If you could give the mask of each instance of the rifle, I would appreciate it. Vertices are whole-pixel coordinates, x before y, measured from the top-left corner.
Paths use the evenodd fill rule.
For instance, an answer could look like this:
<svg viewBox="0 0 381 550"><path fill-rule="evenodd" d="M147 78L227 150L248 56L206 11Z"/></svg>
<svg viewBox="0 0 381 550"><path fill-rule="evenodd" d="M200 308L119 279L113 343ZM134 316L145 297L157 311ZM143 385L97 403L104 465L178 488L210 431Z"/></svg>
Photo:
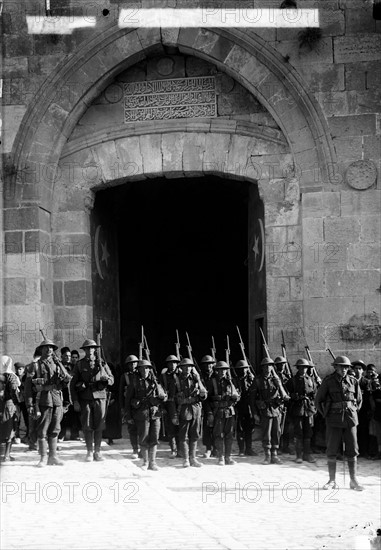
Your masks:
<svg viewBox="0 0 381 550"><path fill-rule="evenodd" d="M344 485L345 483L346 476L345 457L345 451L346 453L345 445L345 441L346 440L342 439L343 458L343 471ZM325 350L329 352L333 360L335 361L336 357L335 356L329 347Z"/></svg>
<svg viewBox="0 0 381 550"><path fill-rule="evenodd" d="M140 362L143 358L144 339L144 329L142 325L141 328L141 339L139 343L139 349L138 358Z"/></svg>
<svg viewBox="0 0 381 550"><path fill-rule="evenodd" d="M57 355L55 351L53 349L53 360L56 365L58 368L58 374L59 378L63 380L65 377L61 371L61 362ZM40 329L40 332L43 338L43 340L46 340L46 338L42 329Z"/></svg>
<svg viewBox="0 0 381 550"><path fill-rule="evenodd" d="M269 347L268 346L263 332L260 326L259 329L262 339L265 352L267 358L270 359L271 359L269 351Z"/></svg>
<svg viewBox="0 0 381 550"><path fill-rule="evenodd" d="M179 360L181 360L180 347L179 333L177 329L176 330L176 338L177 340L175 344L176 352L176 358L177 356Z"/></svg>
<svg viewBox="0 0 381 550"><path fill-rule="evenodd" d="M336 358L335 356L329 347L327 349L326 347L326 352L327 350L330 354L333 360L337 359Z"/></svg>
<svg viewBox="0 0 381 550"><path fill-rule="evenodd" d="M282 353L283 357L286 359L287 371L289 378L292 378L292 371L289 363L287 359L286 351L286 347L283 330L281 330L282 341L281 345Z"/></svg>
<svg viewBox="0 0 381 550"><path fill-rule="evenodd" d="M152 366L154 373L155 377L157 377L157 372L155 364L151 361L150 356L150 349L149 349L147 340L145 335L143 333L144 350L146 358L146 360L150 362Z"/></svg>
<svg viewBox="0 0 381 550"><path fill-rule="evenodd" d="M318 387L321 385L321 379L313 362L309 347L310 346L306 345L305 348L307 356L308 359L311 364L311 372L314 379Z"/></svg>
<svg viewBox="0 0 381 550"><path fill-rule="evenodd" d="M97 334L97 344L99 347L97 348L96 355L98 362L100 371L102 368L102 360L105 362L102 344L103 330L103 324L102 319L100 319L99 330ZM107 396L106 398L105 417L106 419L111 397L111 392L110 390L106 388L106 392Z"/></svg>
<svg viewBox="0 0 381 550"><path fill-rule="evenodd" d="M251 363L247 357L245 353L245 348L241 335L240 331L238 326L236 326L240 342L239 345L240 345L243 358L247 363L248 364L253 375L255 376L255 371Z"/></svg>
<svg viewBox="0 0 381 550"><path fill-rule="evenodd" d="M188 352L188 357L193 363L194 364L198 374L200 375L198 376L202 376L202 375L201 371L195 359L192 354L192 348L190 342L189 336L187 332L186 331L187 345L186 345Z"/></svg>
<svg viewBox="0 0 381 550"><path fill-rule="evenodd" d="M211 353L214 360L216 360L216 350L214 338L212 335L212 342Z"/></svg>

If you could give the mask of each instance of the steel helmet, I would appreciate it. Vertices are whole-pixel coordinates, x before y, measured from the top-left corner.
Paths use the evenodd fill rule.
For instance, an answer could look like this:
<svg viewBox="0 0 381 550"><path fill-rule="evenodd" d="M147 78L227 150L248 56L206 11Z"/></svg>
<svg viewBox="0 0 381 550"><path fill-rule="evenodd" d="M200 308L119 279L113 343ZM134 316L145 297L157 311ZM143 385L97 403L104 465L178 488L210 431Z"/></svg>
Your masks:
<svg viewBox="0 0 381 550"><path fill-rule="evenodd" d="M143 367L153 368L152 367L152 365L150 361L146 360L141 360L139 361L138 362L138 368Z"/></svg>
<svg viewBox="0 0 381 550"><path fill-rule="evenodd" d="M90 339L86 339L80 349L84 349L89 347L93 347L98 348L100 347L94 340ZM41 344L40 345L41 347Z"/></svg>
<svg viewBox="0 0 381 550"><path fill-rule="evenodd" d="M230 367L227 362L223 361L218 361L214 367L216 369L230 369Z"/></svg>
<svg viewBox="0 0 381 550"><path fill-rule="evenodd" d="M294 366L297 367L303 367L307 368L311 366L310 362L306 359L305 358L301 358L297 360Z"/></svg>
<svg viewBox="0 0 381 550"><path fill-rule="evenodd" d="M337 356L332 364L334 366L343 366L352 367L351 362L348 357L344 356Z"/></svg>
<svg viewBox="0 0 381 550"><path fill-rule="evenodd" d="M58 348L58 347L52 340L48 339L44 339L39 345L38 347L41 348L44 346L49 346L53 348L53 350L57 350Z"/></svg>
<svg viewBox="0 0 381 550"><path fill-rule="evenodd" d="M138 357L137 357L134 355L128 355L125 360L125 364L136 362L140 361L139 360Z"/></svg>
<svg viewBox="0 0 381 550"><path fill-rule="evenodd" d="M354 360L356 361L352 361L352 367L360 367L365 370L366 368L366 364L361 360Z"/></svg>
<svg viewBox="0 0 381 550"><path fill-rule="evenodd" d="M236 363L235 368L249 368L249 365L247 361L245 360L240 360Z"/></svg>
<svg viewBox="0 0 381 550"><path fill-rule="evenodd" d="M286 358L282 356L279 356L275 358L274 363L276 364L280 364L287 363L287 362Z"/></svg>
<svg viewBox="0 0 381 550"><path fill-rule="evenodd" d="M182 359L179 365L180 367L185 366L194 366L194 364L192 360L188 358L183 358L185 359Z"/></svg>
<svg viewBox="0 0 381 550"><path fill-rule="evenodd" d="M201 360L201 364L206 363L214 363L217 361L210 355L204 355Z"/></svg>
<svg viewBox="0 0 381 550"><path fill-rule="evenodd" d="M274 361L270 358L269 358L265 357L267 358L262 359L261 364L261 366L269 365L273 365L274 363Z"/></svg>
<svg viewBox="0 0 381 550"><path fill-rule="evenodd" d="M180 360L177 356L173 355L169 355L165 360L165 362L179 362Z"/></svg>

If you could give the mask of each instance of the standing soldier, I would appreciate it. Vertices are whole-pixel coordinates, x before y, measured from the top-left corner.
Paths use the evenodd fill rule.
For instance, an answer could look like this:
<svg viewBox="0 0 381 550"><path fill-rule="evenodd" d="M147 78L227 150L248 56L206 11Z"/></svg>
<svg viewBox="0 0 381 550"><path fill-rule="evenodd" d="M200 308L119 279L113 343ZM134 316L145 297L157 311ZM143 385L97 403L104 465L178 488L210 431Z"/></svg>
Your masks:
<svg viewBox="0 0 381 550"><path fill-rule="evenodd" d="M270 358L264 358L261 362L262 371L260 376L255 379L252 393L253 407L260 419L262 432L262 442L265 454L265 458L263 464L282 464L277 454L279 447L281 432L282 417L284 413L283 406L285 401L289 401L289 397L282 385L281 381L274 371L274 361Z"/></svg>
<svg viewBox="0 0 381 550"><path fill-rule="evenodd" d="M362 400L361 392L358 381L347 373L351 365L349 358L344 356L337 356L332 364L336 371L324 379L317 392L315 402L318 410L326 420L327 453L329 480L323 487L324 490L338 488L335 481L336 471L336 458L341 442L344 441L350 476L350 488L361 492L363 488L356 479L356 468L358 452L357 435L358 416L357 411L361 408Z"/></svg>
<svg viewBox="0 0 381 550"><path fill-rule="evenodd" d="M125 361L125 368L120 379L119 390L119 399L122 417L124 420L125 414L125 402L127 391L134 377L138 376L137 367L139 360L135 355L128 355ZM132 458L136 460L139 456L139 449L137 427L136 423L127 423L127 427L132 448L133 449Z"/></svg>
<svg viewBox="0 0 381 550"><path fill-rule="evenodd" d="M172 421L171 415L172 411L171 409L173 398L169 393L170 388L174 383L174 376L177 375L177 368L180 361L179 358L174 355L170 355L165 359L166 366L162 371L160 376L162 385L168 395L168 399L163 406L164 410L163 421L168 438L171 452L170 458L175 458L178 454L178 444L179 438L178 434L179 430L178 425L175 425Z"/></svg>
<svg viewBox="0 0 381 550"><path fill-rule="evenodd" d="M203 409L202 420L202 443L206 448L204 456L205 458L209 458L213 454L214 457L213 425L212 427L208 422L208 415L206 410L207 404L205 400L202 405ZM214 367L217 361L210 355L205 355L201 360L200 364L202 380L205 387L210 387L212 377L214 377Z"/></svg>
<svg viewBox="0 0 381 550"><path fill-rule="evenodd" d="M102 437L102 432L105 426L107 395L107 387L112 386L114 382L114 378L107 363L96 354L96 350L100 348L94 340L86 339L81 348L85 353L85 357L77 362L74 368L73 375L70 385L72 399L74 404L74 410L81 413L81 420L87 451L86 462L99 461L104 460L100 452Z"/></svg>
<svg viewBox="0 0 381 550"><path fill-rule="evenodd" d="M206 411L208 416L208 424L213 426L213 436L218 458L218 465L233 465L237 462L231 458L232 450L233 437L235 418L235 404L239 401L240 397L237 389L233 383L229 374L230 366L224 361L218 361L215 366L216 377L212 377L207 387L208 393L208 399Z"/></svg>
<svg viewBox="0 0 381 550"><path fill-rule="evenodd" d="M61 428L61 422L63 415L63 404L62 389L66 388L70 380L70 376L57 357L53 352L59 347L50 340L45 340L38 346L42 356L33 364L33 370L26 379L25 390L26 399L29 415L38 415L36 427L40 457L40 461L37 466L43 468L46 464L53 465L64 465L57 455L57 441ZM49 457L46 455L49 447Z"/></svg>
<svg viewBox="0 0 381 550"><path fill-rule="evenodd" d="M180 363L180 370L179 374L174 376L169 392L172 423L179 426L179 442L183 458L183 468L191 466L200 467L203 465L196 459L197 443L200 437L201 425L201 415L202 407L201 402L205 400L207 396L207 392L204 386L192 360L185 357Z"/></svg>
<svg viewBox="0 0 381 550"><path fill-rule="evenodd" d="M125 416L129 424L136 423L139 442L143 459L142 469L157 471L156 457L159 433L160 432L161 404L166 400L167 396L162 386L158 383L154 374L151 362L147 360L142 360L138 362L138 376L132 377L131 383L128 387L126 396L125 409Z"/></svg>
<svg viewBox="0 0 381 550"><path fill-rule="evenodd" d="M364 372L366 369L366 364L361 360L352 361L352 367L353 375L358 381L362 395L362 404L361 408L358 412L358 419L359 423L357 429L357 436L360 456L369 458L369 423L371 415L370 393L369 389L370 389L369 379L364 376Z"/></svg>
<svg viewBox="0 0 381 550"><path fill-rule="evenodd" d="M296 361L297 373L286 383L286 388L291 398L289 412L293 422L296 442L296 462L301 463L305 461L312 463L317 462L311 453L311 443L312 431L316 409L314 402L316 396L317 386L313 378L307 374L310 364L308 360L301 358Z"/></svg>
<svg viewBox="0 0 381 550"><path fill-rule="evenodd" d="M281 434L280 445L280 452L287 454L291 454L290 443L290 434L292 426L290 421L290 417L288 409L288 403L284 403L285 411L285 417L283 420L283 433ZM291 377L287 368L287 359L282 356L277 356L274 361L277 374L281 382L283 387L285 388Z"/></svg>
<svg viewBox="0 0 381 550"><path fill-rule="evenodd" d="M253 388L254 376L250 371L250 367L246 360L239 360L234 367L238 377L235 380L236 385L241 397L236 406L237 420L237 440L239 448L239 452L240 456L256 456L257 454L252 448L252 431L254 427L254 420L251 408L251 393Z"/></svg>

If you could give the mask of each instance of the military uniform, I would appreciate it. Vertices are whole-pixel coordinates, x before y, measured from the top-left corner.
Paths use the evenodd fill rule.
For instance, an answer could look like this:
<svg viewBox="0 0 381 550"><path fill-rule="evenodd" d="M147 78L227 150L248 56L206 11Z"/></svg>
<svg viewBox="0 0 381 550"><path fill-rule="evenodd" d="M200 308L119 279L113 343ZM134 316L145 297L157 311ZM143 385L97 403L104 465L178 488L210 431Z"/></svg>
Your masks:
<svg viewBox="0 0 381 550"><path fill-rule="evenodd" d="M305 359L299 359L295 365L299 371L286 384L286 389L290 395L289 413L292 419L294 427L294 433L296 441L296 462L301 464L304 460L312 463L316 461L311 453L311 443L312 431L316 409L314 401L316 395L317 387L315 380L306 373L310 363Z"/></svg>
<svg viewBox="0 0 381 550"><path fill-rule="evenodd" d="M127 392L129 387L132 383L134 377L139 376L135 368L138 363L139 359L134 355L130 355L126 357L125 366L125 370L122 374L119 385L119 399L122 416L123 418L125 415L125 401ZM139 449L137 427L136 423L127 423L127 427L131 444L133 451L133 459L138 458L139 454Z"/></svg>
<svg viewBox="0 0 381 550"><path fill-rule="evenodd" d="M292 439L292 435L293 430L292 421L289 412L289 404L285 402L284 405L284 413L285 417L282 419L283 425L283 432L280 439L280 450L284 453L291 454L290 443L290 439ZM281 381L283 387L285 388L287 384L292 377L286 368L287 363L287 359L282 356L277 356L274 361L276 369L276 373Z"/></svg>
<svg viewBox="0 0 381 550"><path fill-rule="evenodd" d="M227 464L232 465L236 462L231 458L235 417L235 404L239 401L240 396L238 391L230 377L225 375L217 375L211 379L207 387L208 397L206 411L208 415L208 423L213 426L213 436L218 459L218 464L221 465ZM215 366L215 371L219 370L229 372L230 367L225 361L218 361Z"/></svg>
<svg viewBox="0 0 381 550"><path fill-rule="evenodd" d="M132 382L128 387L126 395L125 406L125 415L128 423L135 423L137 427L138 438L143 458L143 463L142 467L145 469L157 470L156 459L158 440L160 429L160 421L162 414L161 404L166 400L167 396L162 386L158 383L152 370L152 366L149 361L143 360L138 362L139 375L133 377ZM151 370L148 375L143 374L146 368Z"/></svg>
<svg viewBox="0 0 381 550"><path fill-rule="evenodd" d="M213 434L213 428L208 421L208 415L206 409L207 405L205 400L202 404L203 409L202 414L202 442L205 447L205 451L204 458L210 458L211 455L215 453ZM211 383L212 377L214 377L214 373L213 368L217 361L210 355L205 355L201 360L200 364L201 368L201 375L203 383L205 387L209 387Z"/></svg>
<svg viewBox="0 0 381 550"><path fill-rule="evenodd" d="M63 415L63 401L62 390L67 387L70 381L70 376L69 374L55 355L46 355L43 348L50 348L54 351L58 348L55 344L49 340L44 340L39 347L42 352L42 357L33 363L33 370L26 379L25 389L26 403L31 415L34 406L37 419L36 430L38 441L40 456L39 468L47 464L52 465L60 465L64 464L57 458L57 441L61 428L61 422ZM49 446L49 459L46 455Z"/></svg>
<svg viewBox="0 0 381 550"><path fill-rule="evenodd" d="M274 463L279 465L281 462L277 455L280 442L282 416L284 413L284 404L289 398L273 368L274 363L271 359L264 358L261 363L262 367L266 367L265 372L255 379L252 392L253 408L259 415L261 420L262 438L262 443L265 453L265 457L264 464Z"/></svg>
<svg viewBox="0 0 381 550"><path fill-rule="evenodd" d="M17 405L18 401L17 394L20 385L18 377L12 370L12 359L8 356L2 356L0 378L0 429L1 453L0 460L3 462L14 460L10 454L12 445L12 440L14 433L14 429L17 413Z"/></svg>
<svg viewBox="0 0 381 550"><path fill-rule="evenodd" d="M107 388L114 384L114 378L108 364L98 357L87 356L77 362L74 368L73 375L70 385L72 399L77 410L79 402L81 414L81 422L85 440L87 452L86 461L90 461L93 459L97 461L104 460L100 454L100 450L102 438L102 432L105 426L107 395ZM93 340L86 340L81 348L85 350L91 348L100 348Z"/></svg>
<svg viewBox="0 0 381 550"><path fill-rule="evenodd" d="M237 423L237 441L240 455L256 456L256 454L252 448L252 431L255 424L251 407L252 405L251 393L253 389L254 379L254 375L250 372L248 362L241 360L236 363L235 369L237 376L234 380L234 382L240 395L240 399L236 405Z"/></svg>
<svg viewBox="0 0 381 550"><path fill-rule="evenodd" d="M177 456L179 443L179 427L172 422L171 414L173 413L172 404L174 397L170 393L170 388L174 386L175 382L175 378L173 377L178 376L177 365L180 361L175 355L171 355L166 358L166 366L162 371L160 377L161 382L164 389L168 395L168 399L163 405L164 412L163 421L168 439L171 453L171 458L175 458Z"/></svg>
<svg viewBox="0 0 381 550"><path fill-rule="evenodd" d="M351 481L350 487L357 490L362 490L356 479L356 464L358 453L357 435L358 415L357 411L361 408L362 396L358 381L354 377L347 374L347 370L351 365L350 360L344 356L338 356L334 361L336 372L326 377L317 391L315 402L317 408L326 421L326 429L328 468L330 478L324 488L335 487L336 458L342 439L345 444L345 453L347 457Z"/></svg>
<svg viewBox="0 0 381 550"><path fill-rule="evenodd" d="M207 392L198 374L194 369L194 365L191 359L183 359L180 363L180 372L174 375L172 383L169 390L170 406L170 413L173 423L179 425L179 442L183 459L183 467L191 466L200 467L201 463L196 459L197 443L200 437L201 425L201 417L202 407L201 402L207 398Z"/></svg>

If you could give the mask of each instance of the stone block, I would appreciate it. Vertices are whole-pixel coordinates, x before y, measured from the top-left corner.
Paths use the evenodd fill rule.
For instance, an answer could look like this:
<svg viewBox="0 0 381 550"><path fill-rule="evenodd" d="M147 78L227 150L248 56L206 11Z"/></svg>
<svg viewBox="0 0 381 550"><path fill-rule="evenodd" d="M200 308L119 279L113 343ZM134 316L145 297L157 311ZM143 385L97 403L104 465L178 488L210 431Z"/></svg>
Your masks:
<svg viewBox="0 0 381 550"><path fill-rule="evenodd" d="M139 137L140 147L143 163L143 169L145 177L155 177L162 175L163 169L162 155L161 146L161 135L143 135Z"/></svg>
<svg viewBox="0 0 381 550"><path fill-rule="evenodd" d="M302 253L303 267L303 271L314 271L318 270L327 271L342 269L346 269L347 265L348 243L339 243L332 241L326 240L323 242L314 242L307 245L303 245Z"/></svg>
<svg viewBox="0 0 381 550"><path fill-rule="evenodd" d="M191 134L186 134L184 137L183 164L183 170L184 174L190 176L194 174L200 175L202 171L203 158L205 149L206 135L205 133L201 133L193 135Z"/></svg>
<svg viewBox="0 0 381 550"><path fill-rule="evenodd" d="M332 336L338 333L338 324L346 322L353 314L364 315L364 296L353 296L349 301L347 297L341 297L305 298L304 303L304 318L305 326L316 325L325 329L325 337L331 336L330 341L332 341Z"/></svg>
<svg viewBox="0 0 381 550"><path fill-rule="evenodd" d="M357 33L374 33L375 29L375 21L372 14L372 4L359 6L355 9L345 9L345 27L346 35Z"/></svg>
<svg viewBox="0 0 381 550"><path fill-rule="evenodd" d="M360 224L357 218L326 218L324 221L324 235L326 243L333 243L337 245L344 244L355 243L359 241L360 231Z"/></svg>
<svg viewBox="0 0 381 550"><path fill-rule="evenodd" d="M353 270L358 270L371 269L380 270L381 266L380 245L379 239L377 242L350 244L348 251L348 269Z"/></svg>
<svg viewBox="0 0 381 550"><path fill-rule="evenodd" d="M283 202L285 198L285 181L282 177L281 179L272 179L266 182L262 187L262 197L265 202L272 203L276 203Z"/></svg>
<svg viewBox="0 0 381 550"><path fill-rule="evenodd" d="M26 110L26 106L22 105L4 105L2 110L3 114L3 144L2 148L4 153L11 152L16 135Z"/></svg>
<svg viewBox="0 0 381 550"><path fill-rule="evenodd" d="M59 261L64 257L75 258L79 257L87 258L92 245L90 235L86 233L60 233L53 235L51 242L51 250L50 254L52 263Z"/></svg>
<svg viewBox="0 0 381 550"><path fill-rule="evenodd" d="M68 43L64 35L53 35L44 34L40 35L34 35L34 49L30 47L28 52L33 52L37 55L43 56L48 55L64 54L68 53Z"/></svg>
<svg viewBox="0 0 381 550"><path fill-rule="evenodd" d="M24 249L26 253L34 253L47 250L49 245L50 239L50 234L40 231L26 231L24 237Z"/></svg>
<svg viewBox="0 0 381 550"><path fill-rule="evenodd" d="M381 85L381 64L379 60L378 62L373 64L372 70L369 70L366 74L366 85L367 89L375 89L379 90L379 89Z"/></svg>
<svg viewBox="0 0 381 550"><path fill-rule="evenodd" d="M67 280L86 280L91 281L91 265L90 256L79 255L81 256L74 256L58 258L53 264L53 269L54 279L58 280L62 279Z"/></svg>
<svg viewBox="0 0 381 550"><path fill-rule="evenodd" d="M90 220L88 212L68 211L63 212L55 212L52 216L52 220L53 230L57 233L79 233L77 232L88 233L90 230Z"/></svg>
<svg viewBox="0 0 381 550"><path fill-rule="evenodd" d="M325 281L326 295L330 297L335 297L339 296L348 297L358 297L366 295L376 290L379 285L379 272L376 270L368 270L364 267L353 271L330 271L325 274Z"/></svg>
<svg viewBox="0 0 381 550"><path fill-rule="evenodd" d="M289 63L296 68L302 65L310 64L333 63L333 57L332 38L328 37L326 38L322 38L318 44L314 49L310 50L307 48L300 49L297 40L277 42L270 44L283 56L289 56Z"/></svg>
<svg viewBox="0 0 381 550"><path fill-rule="evenodd" d="M21 57L15 57L3 58L2 67L2 71L3 75L9 78L24 77L28 72L28 57L25 56Z"/></svg>
<svg viewBox="0 0 381 550"><path fill-rule="evenodd" d="M341 192L341 215L344 217L348 216L353 217L376 214L379 214L381 205L381 190L369 189L362 192L345 191Z"/></svg>
<svg viewBox="0 0 381 550"><path fill-rule="evenodd" d="M379 52L381 48L381 36L376 34L368 33L370 34L363 34L349 35L342 37L338 37L334 38L334 63L354 63L364 61L373 61L379 59Z"/></svg>
<svg viewBox="0 0 381 550"><path fill-rule="evenodd" d="M39 216L38 207L28 207L26 208L13 208L4 210L4 229L8 230L27 229L38 229L40 224L39 223Z"/></svg>
<svg viewBox="0 0 381 550"><path fill-rule="evenodd" d="M163 173L182 172L183 163L182 154L184 146L185 133L174 133L172 134L163 134L161 147L162 151L163 163Z"/></svg>
<svg viewBox="0 0 381 550"><path fill-rule="evenodd" d="M230 135L222 134L214 135L210 134L206 134L205 148L202 166L205 172L211 171L214 173L220 173L224 172L227 163L230 143Z"/></svg>
<svg viewBox="0 0 381 550"><path fill-rule="evenodd" d="M315 63L310 65L308 64L299 66L298 71L306 82L308 89L312 92L327 92L340 91L345 89L344 76L344 64L334 64L336 65Z"/></svg>
<svg viewBox="0 0 381 550"><path fill-rule="evenodd" d="M140 146L140 137L131 137L129 138L119 139L115 141L117 154L120 161L120 167L121 165L120 174L124 174L130 178L140 177L143 173L143 161L142 152Z"/></svg>
<svg viewBox="0 0 381 550"><path fill-rule="evenodd" d="M4 237L3 246L3 251L7 254L16 254L20 255L23 251L23 231L7 231L3 233Z"/></svg>
<svg viewBox="0 0 381 550"><path fill-rule="evenodd" d="M345 69L345 89L349 91L350 90L356 90L360 91L366 89L366 83L367 79L366 76L367 72L366 68L371 64L363 62L364 63L347 63L344 65Z"/></svg>
<svg viewBox="0 0 381 550"><path fill-rule="evenodd" d="M5 305L18 304L24 304L26 300L26 278L4 278L4 301Z"/></svg>
<svg viewBox="0 0 381 550"><path fill-rule="evenodd" d="M40 289L41 299L40 297L41 302L47 304L51 304L53 299L53 284L51 280L49 279L40 279Z"/></svg>
<svg viewBox="0 0 381 550"><path fill-rule="evenodd" d="M54 325L56 329L65 329L85 335L80 340L79 348L81 346L85 338L89 337L88 334L93 335L93 308L85 305L76 305L76 307L54 307Z"/></svg>
<svg viewBox="0 0 381 550"><path fill-rule="evenodd" d="M332 192L322 192L323 209L324 215L328 217L331 216L335 217L339 217L341 211L340 192L336 192L332 191Z"/></svg>
<svg viewBox="0 0 381 550"><path fill-rule="evenodd" d="M303 310L302 306L303 302L299 301L284 301L281 308L277 308L275 307L271 309L268 318L269 323L274 326L285 326L289 324L293 326L297 326L301 327L303 322Z"/></svg>
<svg viewBox="0 0 381 550"><path fill-rule="evenodd" d="M317 243L324 243L323 222L323 218L303 218L302 224L303 228L303 247L312 247L317 245Z"/></svg>
<svg viewBox="0 0 381 550"><path fill-rule="evenodd" d="M66 306L77 306L92 305L92 291L91 282L86 280L78 280L76 281L64 281L64 297Z"/></svg>
<svg viewBox="0 0 381 550"><path fill-rule="evenodd" d="M360 234L360 241L363 242L377 243L381 242L381 220L379 215L366 215L359 218L361 227Z"/></svg>
<svg viewBox="0 0 381 550"><path fill-rule="evenodd" d="M202 59L193 57L185 57L185 72L187 77L204 76L215 74L216 70L215 67L208 62Z"/></svg>
<svg viewBox="0 0 381 550"><path fill-rule="evenodd" d="M334 117L329 117L328 121L332 136L333 137L341 137L354 136L371 135L376 133L376 118L375 114L363 114L361 115L342 116Z"/></svg>
<svg viewBox="0 0 381 550"><path fill-rule="evenodd" d="M84 114L79 123L81 126L85 126L89 132L94 131L94 129L98 130L103 126L122 124L124 120L123 99L123 89L114 85L113 88L109 87L107 97L114 102L103 105L91 105ZM112 97L111 94L115 94Z"/></svg>
<svg viewBox="0 0 381 550"><path fill-rule="evenodd" d="M115 142L110 140L99 145L93 147L92 149L94 156L95 161L100 168L102 173L102 180L107 183L107 182L111 182L119 177L120 177L120 169Z"/></svg>
<svg viewBox="0 0 381 550"><path fill-rule="evenodd" d="M322 217L323 213L323 207L322 192L314 192L312 193L302 193L302 214L303 218L311 218Z"/></svg>
<svg viewBox="0 0 381 550"><path fill-rule="evenodd" d="M334 138L333 142L336 150L337 157L341 159L349 160L351 161L358 160L361 155L363 146L363 138L359 136L351 136L353 137L339 138Z"/></svg>
<svg viewBox="0 0 381 550"><path fill-rule="evenodd" d="M288 277L268 277L266 290L267 294L267 300L270 302L279 302L290 301L290 285Z"/></svg>
<svg viewBox="0 0 381 550"><path fill-rule="evenodd" d="M377 160L381 158L381 138L380 134L375 136L365 136L363 139L363 145L364 157L367 159Z"/></svg>
<svg viewBox="0 0 381 550"><path fill-rule="evenodd" d="M305 298L319 297L323 297L325 294L325 287L324 280L325 282L324 271L320 270L307 271L303 268L303 293Z"/></svg>
<svg viewBox="0 0 381 550"><path fill-rule="evenodd" d="M303 300L303 278L301 277L290 277L290 299L293 300L300 301L298 300Z"/></svg>

